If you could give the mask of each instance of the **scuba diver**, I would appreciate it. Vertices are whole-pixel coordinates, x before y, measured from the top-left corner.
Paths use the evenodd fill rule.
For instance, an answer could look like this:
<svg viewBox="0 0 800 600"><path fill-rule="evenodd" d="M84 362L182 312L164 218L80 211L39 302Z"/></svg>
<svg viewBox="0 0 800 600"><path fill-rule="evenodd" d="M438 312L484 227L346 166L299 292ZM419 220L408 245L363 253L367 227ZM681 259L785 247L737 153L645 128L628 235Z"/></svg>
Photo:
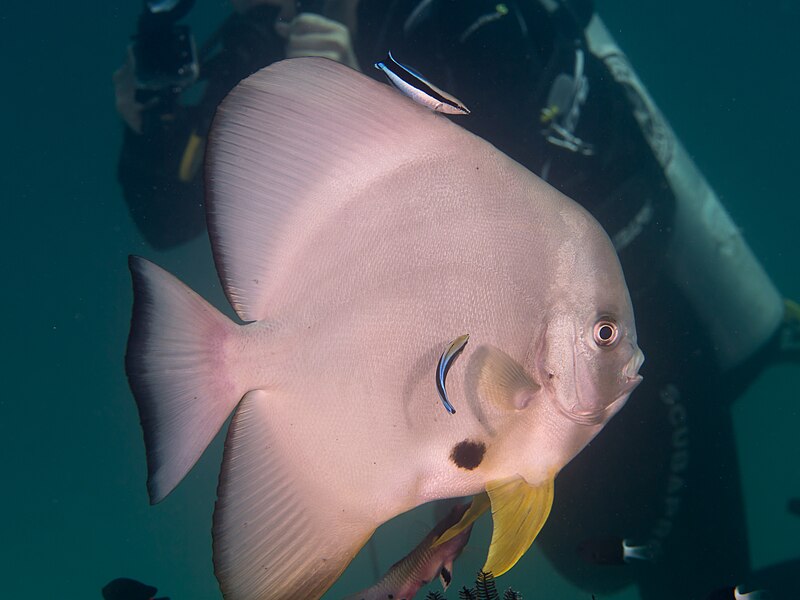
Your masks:
<svg viewBox="0 0 800 600"><path fill-rule="evenodd" d="M789 574L761 577L751 571L742 492L731 410L733 403L766 366L785 361L800 362L800 306L781 297L712 190L687 153L588 0L331 0L310 3L281 0L233 0L234 12L198 50L187 27L179 24L194 0L146 1L126 63L115 75L117 107L126 124L118 174L132 218L148 243L158 250L180 245L204 232L202 164L204 140L218 103L238 81L272 62L291 56L326 56L381 79L383 74L371 65L389 55L425 74L427 79L462 100L472 113L456 117L458 124L485 139L588 209L608 232L619 254L636 312L638 336L648 358L642 370L645 379L630 402L556 479L556 504L537 542L557 570L577 586L601 596L635 584L644 600L702 597L708 590L747 583L750 576L777 597L800 597ZM652 560L619 568L585 559L594 540L611 538L649 548ZM201 89L200 101L185 104L182 92Z"/></svg>
<svg viewBox="0 0 800 600"><path fill-rule="evenodd" d="M178 23L194 6L194 0L146 0L124 65L114 75L117 109L126 124L118 168L118 176L129 211L140 232L153 248L162 249L176 246L205 233L201 168L204 151L204 139L218 104L240 80L274 61L293 56L324 56L357 68L348 26L312 12L294 20L294 2L231 0L235 11L206 42L198 49L188 27ZM352 1L337 2L336 16L344 22L354 22ZM184 91L203 89L201 99L195 104L182 103L181 95ZM275 28L278 18L283 26L279 33Z"/></svg>

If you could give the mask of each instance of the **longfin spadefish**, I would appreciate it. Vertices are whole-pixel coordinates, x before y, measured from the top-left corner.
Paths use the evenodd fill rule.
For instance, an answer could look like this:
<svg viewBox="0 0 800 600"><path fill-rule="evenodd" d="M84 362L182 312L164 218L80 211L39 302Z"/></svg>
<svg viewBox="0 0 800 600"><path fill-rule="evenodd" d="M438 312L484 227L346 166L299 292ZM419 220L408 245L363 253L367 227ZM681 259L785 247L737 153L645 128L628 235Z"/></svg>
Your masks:
<svg viewBox="0 0 800 600"><path fill-rule="evenodd" d="M496 578L512 568L532 544L548 517L552 506L554 491L554 480L550 479L537 486L531 486L522 477L509 480L487 483L487 492L491 502L493 521L493 532L488 556L483 571L492 573Z"/></svg>

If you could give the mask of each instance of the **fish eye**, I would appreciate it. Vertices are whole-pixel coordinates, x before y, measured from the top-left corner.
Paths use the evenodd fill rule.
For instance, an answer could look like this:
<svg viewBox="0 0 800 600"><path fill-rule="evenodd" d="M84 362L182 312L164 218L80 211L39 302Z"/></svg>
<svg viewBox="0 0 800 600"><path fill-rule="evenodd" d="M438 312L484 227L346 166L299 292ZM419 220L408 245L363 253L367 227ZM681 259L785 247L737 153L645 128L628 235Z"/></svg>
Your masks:
<svg viewBox="0 0 800 600"><path fill-rule="evenodd" d="M614 321L607 318L601 318L594 326L593 334L595 343L599 346L604 347L609 347L615 344L619 336L619 330L618 326Z"/></svg>

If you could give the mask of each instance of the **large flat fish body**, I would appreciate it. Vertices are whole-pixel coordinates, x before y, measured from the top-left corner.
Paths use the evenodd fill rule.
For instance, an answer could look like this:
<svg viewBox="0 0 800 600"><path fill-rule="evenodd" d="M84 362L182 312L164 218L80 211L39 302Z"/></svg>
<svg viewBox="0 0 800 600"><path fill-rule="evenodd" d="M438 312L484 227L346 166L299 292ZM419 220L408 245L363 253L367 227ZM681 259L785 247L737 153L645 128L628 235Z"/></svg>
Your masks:
<svg viewBox="0 0 800 600"><path fill-rule="evenodd" d="M472 507L492 507L496 529L486 565L497 573L508 569L529 546L550 511L553 478L623 404L638 381L642 355L637 346L632 309L619 263L606 234L586 211L484 141L382 84L325 59L295 59L271 65L240 83L223 102L212 126L207 155L208 218L217 267L230 302L245 325L235 324L169 274L143 258L130 259L136 294L126 365L145 434L151 501L160 501L180 482L234 409L227 437L214 518L214 567L226 598L319 598L381 523L422 503L439 498L484 494ZM436 386L436 362L451 341L468 332L470 341L447 374L447 392L457 413L444 411ZM448 537L465 530L480 511L476 508Z"/></svg>

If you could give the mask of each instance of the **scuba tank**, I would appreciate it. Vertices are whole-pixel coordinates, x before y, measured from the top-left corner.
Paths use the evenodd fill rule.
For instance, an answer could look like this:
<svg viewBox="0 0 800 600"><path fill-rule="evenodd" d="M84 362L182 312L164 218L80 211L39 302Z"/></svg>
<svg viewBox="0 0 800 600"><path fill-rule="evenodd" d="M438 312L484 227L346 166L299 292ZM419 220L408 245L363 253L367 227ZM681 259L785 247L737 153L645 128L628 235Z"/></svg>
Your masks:
<svg viewBox="0 0 800 600"><path fill-rule="evenodd" d="M663 171L676 200L673 230L666 252L667 269L674 283L688 299L704 324L713 342L718 366L723 370L731 369L742 363L770 339L780 324L784 311L782 297L754 255L714 191L692 160L649 95L624 55L599 17L594 14L586 30L586 38L590 51L604 62L615 80L624 87L634 108L634 115Z"/></svg>

